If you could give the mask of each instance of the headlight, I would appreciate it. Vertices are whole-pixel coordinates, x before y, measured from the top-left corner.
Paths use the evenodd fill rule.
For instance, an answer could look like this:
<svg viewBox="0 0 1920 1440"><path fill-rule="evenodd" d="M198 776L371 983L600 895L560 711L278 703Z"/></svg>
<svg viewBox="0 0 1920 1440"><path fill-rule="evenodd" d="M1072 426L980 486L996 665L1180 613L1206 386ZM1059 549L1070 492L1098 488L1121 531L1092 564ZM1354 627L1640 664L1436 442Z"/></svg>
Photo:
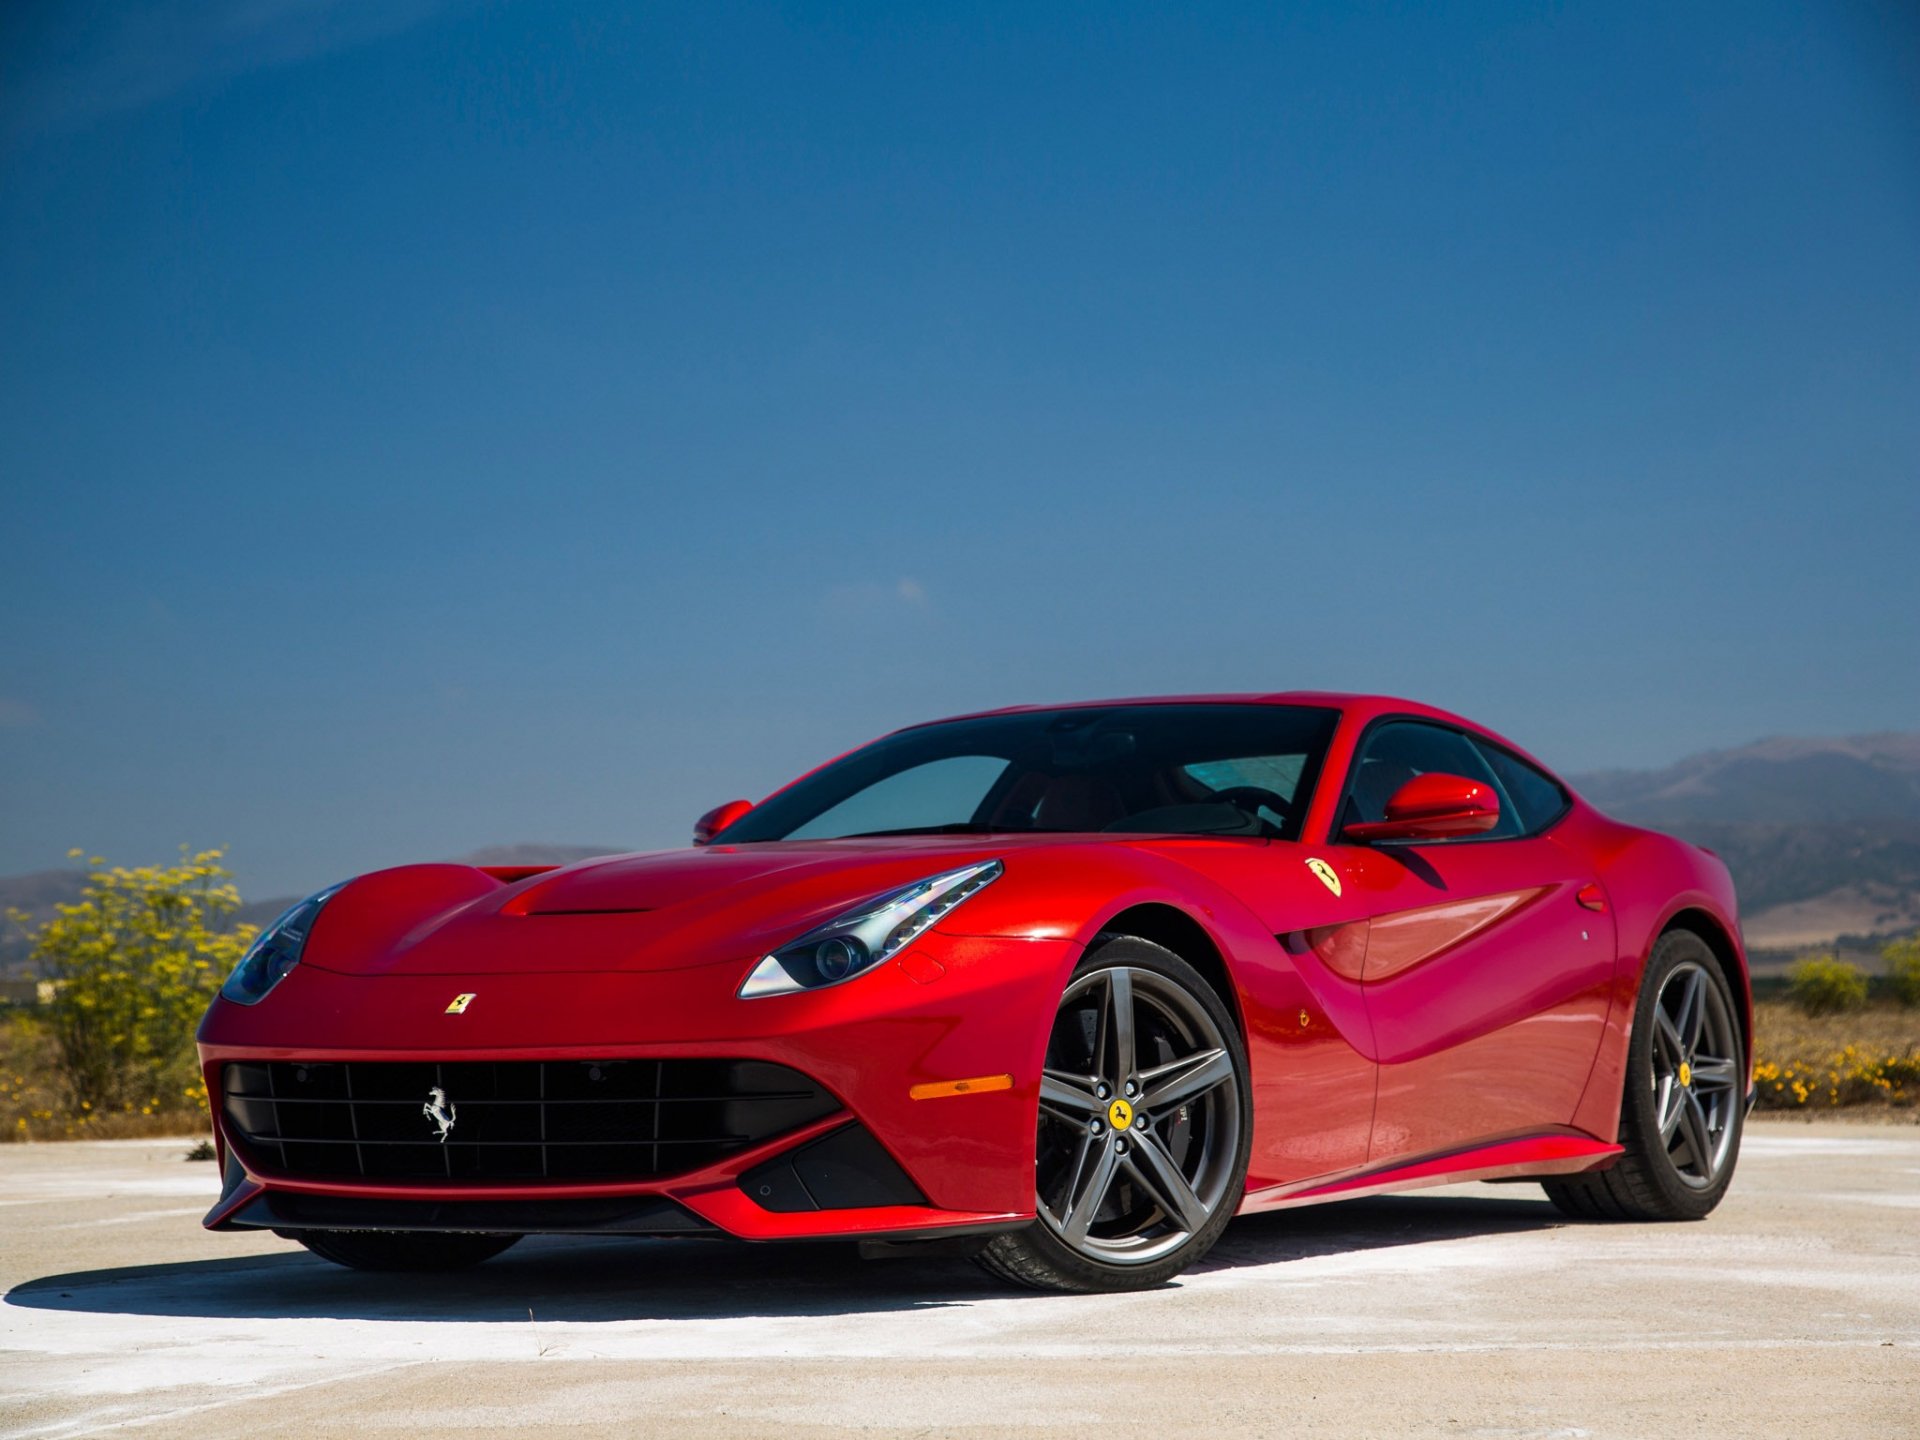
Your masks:
<svg viewBox="0 0 1920 1440"><path fill-rule="evenodd" d="M324 904L342 885L335 885L312 896L289 909L260 933L222 987L221 997L242 1005L252 1005L263 999L298 962L315 918Z"/></svg>
<svg viewBox="0 0 1920 1440"><path fill-rule="evenodd" d="M737 993L749 999L819 988L849 980L892 957L943 916L1004 872L1002 862L993 860L938 874L884 895L813 930L762 958Z"/></svg>

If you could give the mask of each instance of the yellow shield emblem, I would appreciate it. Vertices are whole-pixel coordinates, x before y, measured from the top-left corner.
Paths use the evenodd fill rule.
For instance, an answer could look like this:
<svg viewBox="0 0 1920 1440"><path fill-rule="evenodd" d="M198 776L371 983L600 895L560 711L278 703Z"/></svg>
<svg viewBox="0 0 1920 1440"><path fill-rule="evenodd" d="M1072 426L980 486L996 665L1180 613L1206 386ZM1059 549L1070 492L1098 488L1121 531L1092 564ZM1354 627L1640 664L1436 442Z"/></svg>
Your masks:
<svg viewBox="0 0 1920 1440"><path fill-rule="evenodd" d="M1310 857L1305 862L1307 866L1337 898L1342 892L1340 878L1329 863L1318 857Z"/></svg>

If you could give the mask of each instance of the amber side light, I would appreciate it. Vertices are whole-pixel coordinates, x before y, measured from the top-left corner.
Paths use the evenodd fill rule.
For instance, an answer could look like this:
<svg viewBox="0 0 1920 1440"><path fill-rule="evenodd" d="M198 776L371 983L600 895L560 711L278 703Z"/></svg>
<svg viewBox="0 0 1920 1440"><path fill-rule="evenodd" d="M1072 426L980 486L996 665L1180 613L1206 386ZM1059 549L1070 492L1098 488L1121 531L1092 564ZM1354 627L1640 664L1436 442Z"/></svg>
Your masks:
<svg viewBox="0 0 1920 1440"><path fill-rule="evenodd" d="M923 1100L1012 1089L1013 1078L1009 1073L964 1079L917 1084L910 1087L909 1095L912 1100Z"/></svg>

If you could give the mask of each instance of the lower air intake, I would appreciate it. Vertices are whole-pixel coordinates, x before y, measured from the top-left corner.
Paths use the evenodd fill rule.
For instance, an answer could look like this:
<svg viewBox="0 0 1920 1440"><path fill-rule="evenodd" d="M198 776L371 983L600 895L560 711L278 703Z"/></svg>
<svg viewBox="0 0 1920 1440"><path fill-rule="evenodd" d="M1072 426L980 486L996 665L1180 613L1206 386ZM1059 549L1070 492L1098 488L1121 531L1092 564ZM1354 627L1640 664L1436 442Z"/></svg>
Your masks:
<svg viewBox="0 0 1920 1440"><path fill-rule="evenodd" d="M739 1188L763 1208L775 1212L869 1208L893 1205L925 1205L926 1197L868 1130L854 1122L756 1167L740 1177Z"/></svg>

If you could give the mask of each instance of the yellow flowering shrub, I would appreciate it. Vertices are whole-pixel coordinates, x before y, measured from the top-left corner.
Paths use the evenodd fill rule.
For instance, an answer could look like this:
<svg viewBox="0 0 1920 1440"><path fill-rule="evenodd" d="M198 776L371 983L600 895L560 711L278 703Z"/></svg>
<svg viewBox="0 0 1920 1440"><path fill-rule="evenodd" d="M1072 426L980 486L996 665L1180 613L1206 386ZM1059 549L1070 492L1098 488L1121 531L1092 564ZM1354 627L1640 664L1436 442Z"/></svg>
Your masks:
<svg viewBox="0 0 1920 1440"><path fill-rule="evenodd" d="M205 1092L194 1065L192 1034L209 1001L252 937L253 927L231 923L241 901L217 849L189 854L184 849L178 865L111 868L92 858L83 898L63 906L33 936L40 975L53 982L53 999L33 1019L43 1034L49 1093L25 1114L16 1113L16 1130L34 1129L18 1121L44 1119L88 1128L109 1117L144 1118L206 1106ZM11 1100L16 1112L27 1098L22 1080ZM15 911L11 918L24 926L26 917Z"/></svg>

